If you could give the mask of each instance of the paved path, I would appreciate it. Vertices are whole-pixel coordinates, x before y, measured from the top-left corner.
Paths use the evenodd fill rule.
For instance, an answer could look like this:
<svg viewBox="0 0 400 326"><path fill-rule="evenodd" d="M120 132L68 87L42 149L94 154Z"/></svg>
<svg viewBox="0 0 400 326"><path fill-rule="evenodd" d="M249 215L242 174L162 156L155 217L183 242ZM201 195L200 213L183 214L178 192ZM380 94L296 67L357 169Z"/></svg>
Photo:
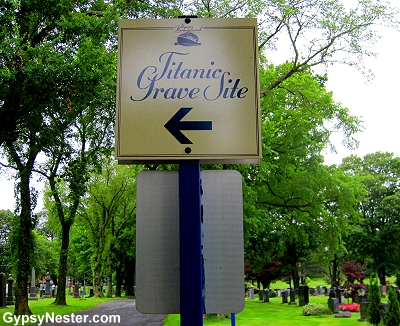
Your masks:
<svg viewBox="0 0 400 326"><path fill-rule="evenodd" d="M106 302L92 308L79 312L75 314L75 323L71 322L67 323L63 322L56 323L43 323L42 325L48 326L85 325L130 326L162 326L166 315L156 314L140 314L136 309L134 299L129 299L125 300L115 300ZM107 316L112 315L120 315L120 323L110 320L108 322L102 323L102 321L106 321ZM85 314L86 316L86 324L82 322ZM78 318L82 318L82 321L78 322Z"/></svg>

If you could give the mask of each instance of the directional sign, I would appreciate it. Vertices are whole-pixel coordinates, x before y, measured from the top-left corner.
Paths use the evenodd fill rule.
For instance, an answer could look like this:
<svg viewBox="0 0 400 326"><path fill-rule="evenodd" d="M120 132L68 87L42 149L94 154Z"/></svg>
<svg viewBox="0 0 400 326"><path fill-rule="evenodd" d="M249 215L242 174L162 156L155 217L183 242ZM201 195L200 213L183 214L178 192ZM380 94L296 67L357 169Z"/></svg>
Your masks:
<svg viewBox="0 0 400 326"><path fill-rule="evenodd" d="M222 160L250 162L259 161L261 154L260 118L259 104L257 26L257 19L187 19L130 20L121 20L119 26L119 48L117 86L116 137L115 153L118 160L127 162L140 161L159 161L200 160L203 164Z"/></svg>
<svg viewBox="0 0 400 326"><path fill-rule="evenodd" d="M212 121L181 121L182 118L192 110L192 108L182 108L163 126L182 144L193 144L180 130L212 130Z"/></svg>

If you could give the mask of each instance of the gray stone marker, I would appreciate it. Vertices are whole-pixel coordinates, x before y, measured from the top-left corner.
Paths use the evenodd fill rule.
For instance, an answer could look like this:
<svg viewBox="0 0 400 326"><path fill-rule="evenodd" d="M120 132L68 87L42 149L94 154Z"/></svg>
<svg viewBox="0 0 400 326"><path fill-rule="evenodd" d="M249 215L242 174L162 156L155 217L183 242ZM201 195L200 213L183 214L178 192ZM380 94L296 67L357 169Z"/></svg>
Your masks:
<svg viewBox="0 0 400 326"><path fill-rule="evenodd" d="M35 270L36 269L32 268L31 280L30 293L28 299L31 300L38 300L37 296L35 280L36 280L35 275Z"/></svg>
<svg viewBox="0 0 400 326"><path fill-rule="evenodd" d="M263 300L263 290L260 289L258 293L259 297L259 300Z"/></svg>
<svg viewBox="0 0 400 326"><path fill-rule="evenodd" d="M7 305L15 305L15 299L13 295L13 290L14 280L10 274L8 279L7 280L8 288L8 292L6 302Z"/></svg>
<svg viewBox="0 0 400 326"><path fill-rule="evenodd" d="M287 304L291 305L295 305L297 304L296 301L296 294L295 290L290 290L290 302Z"/></svg>
<svg viewBox="0 0 400 326"><path fill-rule="evenodd" d="M45 298L49 298L53 297L51 295L50 289L51 291L50 286L50 275L48 271L47 274L47 275L45 279L46 281L45 289L45 293L43 297Z"/></svg>
<svg viewBox="0 0 400 326"><path fill-rule="evenodd" d="M263 298L264 302L270 302L269 299L269 289L264 289L263 292L264 292L263 294Z"/></svg>
<svg viewBox="0 0 400 326"><path fill-rule="evenodd" d="M359 321L366 321L368 316L368 306L370 303L365 301L364 302L360 302L360 316Z"/></svg>
<svg viewBox="0 0 400 326"><path fill-rule="evenodd" d="M249 299L254 299L254 288L249 288L248 291L248 295Z"/></svg>
<svg viewBox="0 0 400 326"><path fill-rule="evenodd" d="M384 315L385 317L386 312L388 309L388 302L381 302L379 305L379 313L381 317L381 320L384 320Z"/></svg>
<svg viewBox="0 0 400 326"><path fill-rule="evenodd" d="M328 301L328 307L330 311L334 314L340 313L339 312L339 299L335 298L329 298Z"/></svg>
<svg viewBox="0 0 400 326"><path fill-rule="evenodd" d="M282 304L287 304L288 302L288 291L286 290L282 290L281 294L282 298Z"/></svg>
<svg viewBox="0 0 400 326"><path fill-rule="evenodd" d="M74 298L80 298L80 286L78 281L75 281L74 284Z"/></svg>
<svg viewBox="0 0 400 326"><path fill-rule="evenodd" d="M299 306L304 306L308 304L309 302L309 290L308 286L299 286L298 292L299 298Z"/></svg>
<svg viewBox="0 0 400 326"><path fill-rule="evenodd" d="M2 308L6 307L6 278L4 273L0 273L0 308Z"/></svg>

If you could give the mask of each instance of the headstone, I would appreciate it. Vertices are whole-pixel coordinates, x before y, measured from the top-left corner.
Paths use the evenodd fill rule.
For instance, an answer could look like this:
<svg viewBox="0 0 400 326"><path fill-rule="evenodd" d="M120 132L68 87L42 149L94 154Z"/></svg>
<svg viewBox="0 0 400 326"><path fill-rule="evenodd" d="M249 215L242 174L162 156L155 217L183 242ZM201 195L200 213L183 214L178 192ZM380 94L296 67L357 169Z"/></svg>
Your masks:
<svg viewBox="0 0 400 326"><path fill-rule="evenodd" d="M48 271L45 279L46 281L45 289L45 293L43 297L45 298L49 298L53 297L51 295L50 276L49 272Z"/></svg>
<svg viewBox="0 0 400 326"><path fill-rule="evenodd" d="M336 299L337 297L339 301L339 305L341 303L345 303L341 301L342 291L342 289L338 288L336 290Z"/></svg>
<svg viewBox="0 0 400 326"><path fill-rule="evenodd" d="M334 287L329 289L329 293L328 296L329 294L329 299L334 298L336 298L336 288Z"/></svg>
<svg viewBox="0 0 400 326"><path fill-rule="evenodd" d="M344 311L346 312L334 314L335 318L351 318L351 312L349 311Z"/></svg>
<svg viewBox="0 0 400 326"><path fill-rule="evenodd" d="M259 300L263 300L263 290L260 289L258 294L259 296Z"/></svg>
<svg viewBox="0 0 400 326"><path fill-rule="evenodd" d="M264 289L263 292L264 292L263 295L264 302L269 302L269 289Z"/></svg>
<svg viewBox="0 0 400 326"><path fill-rule="evenodd" d="M329 298L328 301L328 307L330 311L334 314L340 313L339 312L339 299L335 298Z"/></svg>
<svg viewBox="0 0 400 326"><path fill-rule="evenodd" d="M388 302L381 302L379 305L379 313L381 317L381 320L384 320L384 315L385 317L386 312L388 309Z"/></svg>
<svg viewBox="0 0 400 326"><path fill-rule="evenodd" d="M299 286L298 290L299 296L299 306L304 306L308 304L309 302L309 291L308 286Z"/></svg>
<svg viewBox="0 0 400 326"><path fill-rule="evenodd" d="M0 308L2 308L6 307L6 278L4 273L0 273Z"/></svg>
<svg viewBox="0 0 400 326"><path fill-rule="evenodd" d="M294 290L290 290L290 302L287 304L291 305L295 305L297 304L296 301L296 291Z"/></svg>
<svg viewBox="0 0 400 326"><path fill-rule="evenodd" d="M248 295L249 299L254 299L254 288L249 288L248 291Z"/></svg>
<svg viewBox="0 0 400 326"><path fill-rule="evenodd" d="M92 283L89 288L90 293L89 291L89 297L93 297L94 296L94 292L93 285Z"/></svg>
<svg viewBox="0 0 400 326"><path fill-rule="evenodd" d="M79 288L80 288L79 283L78 281L75 281L74 286L75 284L74 291L74 298L78 298L80 297Z"/></svg>
<svg viewBox="0 0 400 326"><path fill-rule="evenodd" d="M9 305L15 305L15 299L13 295L13 290L14 280L10 273L8 280L7 278L8 291L6 300L6 304Z"/></svg>
<svg viewBox="0 0 400 326"><path fill-rule="evenodd" d="M281 290L279 289L276 290L277 297L281 297Z"/></svg>
<svg viewBox="0 0 400 326"><path fill-rule="evenodd" d="M286 290L282 290L281 294L282 298L282 304L287 304L288 302L288 291Z"/></svg>
<svg viewBox="0 0 400 326"><path fill-rule="evenodd" d="M360 317L359 321L366 321L368 316L368 305L371 303L364 301L360 303Z"/></svg>
<svg viewBox="0 0 400 326"><path fill-rule="evenodd" d="M324 295L327 296L329 295L329 291L328 287L324 286L323 288L324 292Z"/></svg>
<svg viewBox="0 0 400 326"><path fill-rule="evenodd" d="M35 270L36 269L32 268L31 279L30 293L28 299L31 300L38 300L36 290L36 284L35 280L36 280L35 274Z"/></svg>

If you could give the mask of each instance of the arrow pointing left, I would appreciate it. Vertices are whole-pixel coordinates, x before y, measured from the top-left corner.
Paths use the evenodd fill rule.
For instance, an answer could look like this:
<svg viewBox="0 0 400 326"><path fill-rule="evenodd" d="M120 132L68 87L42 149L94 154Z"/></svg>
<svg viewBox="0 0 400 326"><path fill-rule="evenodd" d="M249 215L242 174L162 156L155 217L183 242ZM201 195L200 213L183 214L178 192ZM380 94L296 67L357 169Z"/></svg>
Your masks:
<svg viewBox="0 0 400 326"><path fill-rule="evenodd" d="M181 119L187 115L193 108L181 108L174 115L164 126L181 144L193 144L180 130L212 130L212 121L181 121Z"/></svg>

